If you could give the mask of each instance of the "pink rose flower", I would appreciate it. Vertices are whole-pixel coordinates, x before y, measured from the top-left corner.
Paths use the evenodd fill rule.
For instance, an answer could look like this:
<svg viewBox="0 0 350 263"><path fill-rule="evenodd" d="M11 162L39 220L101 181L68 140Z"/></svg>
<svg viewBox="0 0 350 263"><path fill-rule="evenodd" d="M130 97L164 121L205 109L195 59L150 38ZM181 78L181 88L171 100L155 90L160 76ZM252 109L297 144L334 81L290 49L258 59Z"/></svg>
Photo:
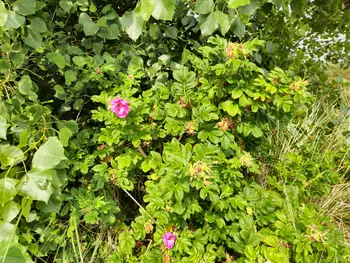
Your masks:
<svg viewBox="0 0 350 263"><path fill-rule="evenodd" d="M116 98L111 101L111 109L117 116L121 118L125 118L128 114L130 110L129 103L129 102L121 98Z"/></svg>
<svg viewBox="0 0 350 263"><path fill-rule="evenodd" d="M164 245L165 243L166 248L170 250L171 249L174 247L176 239L176 237L172 232L169 232L165 233L162 237Z"/></svg>

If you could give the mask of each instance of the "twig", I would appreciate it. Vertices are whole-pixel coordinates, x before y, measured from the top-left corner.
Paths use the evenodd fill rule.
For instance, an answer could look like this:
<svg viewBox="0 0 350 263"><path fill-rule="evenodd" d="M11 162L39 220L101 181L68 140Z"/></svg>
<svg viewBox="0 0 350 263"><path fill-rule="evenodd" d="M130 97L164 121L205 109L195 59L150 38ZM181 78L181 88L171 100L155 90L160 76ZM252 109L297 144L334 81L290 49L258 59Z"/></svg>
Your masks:
<svg viewBox="0 0 350 263"><path fill-rule="evenodd" d="M141 142L138 146L138 150L140 154L144 157L148 157L147 156L143 150L141 144Z"/></svg>

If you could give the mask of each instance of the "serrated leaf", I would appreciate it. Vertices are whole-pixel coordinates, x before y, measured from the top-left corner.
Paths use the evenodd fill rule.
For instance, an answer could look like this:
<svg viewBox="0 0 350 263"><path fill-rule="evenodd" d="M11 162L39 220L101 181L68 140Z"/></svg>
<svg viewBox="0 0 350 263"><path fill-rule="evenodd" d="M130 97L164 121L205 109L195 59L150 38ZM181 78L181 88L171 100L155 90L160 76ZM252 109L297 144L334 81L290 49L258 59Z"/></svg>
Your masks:
<svg viewBox="0 0 350 263"><path fill-rule="evenodd" d="M200 15L198 20L201 32L203 37L211 35L218 27L219 26L217 20L216 20L214 12L213 12L208 15Z"/></svg>
<svg viewBox="0 0 350 263"><path fill-rule="evenodd" d="M0 205L2 205L12 200L16 195L17 194L16 185L18 181L17 179L9 178L2 178L4 179L0 179Z"/></svg>
<svg viewBox="0 0 350 263"><path fill-rule="evenodd" d="M32 30L28 30L27 37L24 38L23 41L26 45L35 49L36 49L40 48L42 43L42 39L39 33L36 32Z"/></svg>
<svg viewBox="0 0 350 263"><path fill-rule="evenodd" d="M214 7L214 1L212 0L197 0L196 3L195 8L195 12L197 12L199 14L206 14L211 13Z"/></svg>
<svg viewBox="0 0 350 263"><path fill-rule="evenodd" d="M5 139L5 141L7 137L6 136L8 126L6 118L4 116L0 116L0 139Z"/></svg>
<svg viewBox="0 0 350 263"><path fill-rule="evenodd" d="M5 25L5 26L9 28L16 29L23 25L25 22L25 17L22 16L13 11L9 11L8 14L7 21Z"/></svg>
<svg viewBox="0 0 350 263"><path fill-rule="evenodd" d="M0 2L0 27L3 27L5 25L8 18L8 12L3 2L1 0Z"/></svg>
<svg viewBox="0 0 350 263"><path fill-rule="evenodd" d="M144 25L144 20L140 17L134 12L126 12L121 19L121 23L126 32L132 40L136 41L138 38L142 33Z"/></svg>
<svg viewBox="0 0 350 263"><path fill-rule="evenodd" d="M17 13L25 16L30 15L35 13L36 9L36 1L34 0L17 0L13 5L13 10Z"/></svg>
<svg viewBox="0 0 350 263"><path fill-rule="evenodd" d="M228 7L231 8L236 9L241 6L244 6L250 4L250 0L229 0L228 3Z"/></svg>
<svg viewBox="0 0 350 263"><path fill-rule="evenodd" d="M132 250L135 245L135 241L133 237L129 232L125 231L121 233L120 233L118 237L118 244L119 252L123 254L130 255L132 252Z"/></svg>
<svg viewBox="0 0 350 263"><path fill-rule="evenodd" d="M215 17L217 21L220 26L220 30L223 35L225 35L227 33L231 26L231 20L229 15L224 13L220 11L215 11Z"/></svg>
<svg viewBox="0 0 350 263"><path fill-rule="evenodd" d="M52 182L52 173L48 170L43 171L37 170L33 170L28 172L25 176L23 176L17 185L18 194L24 197L30 198L33 200L43 201L47 203L52 193L51 180Z"/></svg>
<svg viewBox="0 0 350 263"><path fill-rule="evenodd" d="M32 91L33 86L32 81L28 75L23 75L21 79L18 84L19 90L20 93L24 95L28 95L30 91Z"/></svg>
<svg viewBox="0 0 350 263"><path fill-rule="evenodd" d="M2 217L4 221L9 222L11 221L19 214L20 210L20 205L17 203L13 201L9 201L11 202L7 202L3 207L0 207L0 211L1 217Z"/></svg>
<svg viewBox="0 0 350 263"><path fill-rule="evenodd" d="M172 0L156 0L156 4L152 14L153 17L158 20L172 20L174 14L175 8L173 3Z"/></svg>
<svg viewBox="0 0 350 263"><path fill-rule="evenodd" d="M32 166L41 170L44 170L54 168L58 163L66 158L64 154L64 150L62 145L60 141L55 137L49 137L49 138L44 144L40 146L39 151L35 152L32 163Z"/></svg>
<svg viewBox="0 0 350 263"><path fill-rule="evenodd" d="M224 111L225 111L231 116L235 116L237 115L239 110L239 106L238 105L233 103L233 101L227 101L223 103L222 102L222 107Z"/></svg>

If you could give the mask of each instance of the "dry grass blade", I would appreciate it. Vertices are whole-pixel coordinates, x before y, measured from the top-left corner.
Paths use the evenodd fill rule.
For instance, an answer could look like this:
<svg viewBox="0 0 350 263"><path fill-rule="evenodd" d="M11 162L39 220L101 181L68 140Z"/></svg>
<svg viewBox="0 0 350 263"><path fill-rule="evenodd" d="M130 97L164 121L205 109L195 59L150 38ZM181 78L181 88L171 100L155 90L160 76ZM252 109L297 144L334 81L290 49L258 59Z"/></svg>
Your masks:
<svg viewBox="0 0 350 263"><path fill-rule="evenodd" d="M331 192L327 197L320 201L320 205L326 215L332 217L337 224L340 228L344 230L345 237L348 242L350 242L350 182L345 182L334 186Z"/></svg>

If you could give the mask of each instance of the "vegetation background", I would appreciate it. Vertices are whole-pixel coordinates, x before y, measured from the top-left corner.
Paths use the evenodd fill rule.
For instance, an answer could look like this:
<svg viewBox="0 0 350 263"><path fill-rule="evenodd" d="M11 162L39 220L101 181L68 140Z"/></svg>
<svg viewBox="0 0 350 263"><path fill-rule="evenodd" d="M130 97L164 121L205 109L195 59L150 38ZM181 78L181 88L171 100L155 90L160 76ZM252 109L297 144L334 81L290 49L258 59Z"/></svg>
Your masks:
<svg viewBox="0 0 350 263"><path fill-rule="evenodd" d="M349 69L350 39L350 3L346 0L149 0L127 1L91 0L1 0L0 8L0 263L54 262L165 263L173 262L302 263L350 262L350 74ZM113 99L124 99L130 108L125 119L114 112ZM170 247L165 235L176 240Z"/></svg>

